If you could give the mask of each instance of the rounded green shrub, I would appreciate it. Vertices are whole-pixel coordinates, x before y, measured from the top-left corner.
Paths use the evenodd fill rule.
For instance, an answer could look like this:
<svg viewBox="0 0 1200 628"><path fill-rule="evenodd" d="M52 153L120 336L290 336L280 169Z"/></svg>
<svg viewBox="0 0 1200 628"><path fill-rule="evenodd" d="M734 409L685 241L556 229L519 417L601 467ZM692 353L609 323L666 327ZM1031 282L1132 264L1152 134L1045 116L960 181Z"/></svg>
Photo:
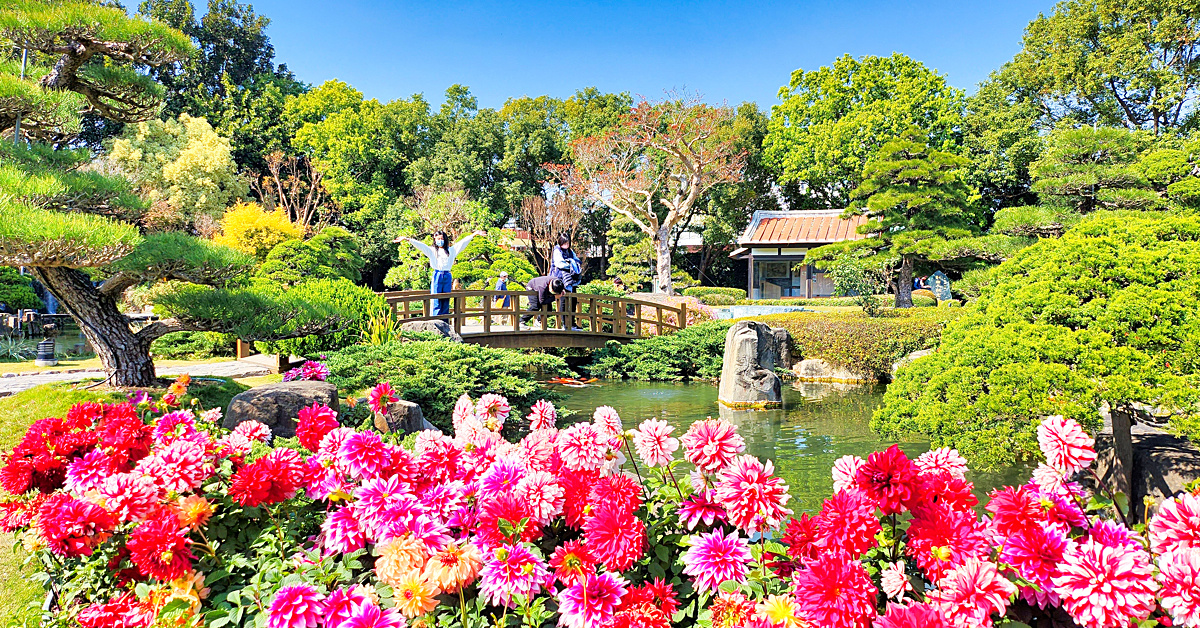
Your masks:
<svg viewBox="0 0 1200 628"><path fill-rule="evenodd" d="M257 343L265 353L277 353L312 357L324 352L333 351L355 344L360 340L362 327L372 313L387 307L385 299L367 288L359 286L344 278L308 280L298 284L287 291L289 296L317 304L328 304L338 309L351 320L346 328L334 333L301 337L271 342Z"/></svg>
<svg viewBox="0 0 1200 628"><path fill-rule="evenodd" d="M612 341L595 353L590 372L599 377L657 381L683 381L695 379L719 379L721 371L726 333L733 322L727 320L700 323L671 334L640 339L624 344Z"/></svg>
<svg viewBox="0 0 1200 628"><path fill-rule="evenodd" d="M709 293L698 296L698 300L702 303L713 306L728 306L738 304L738 299L732 295L721 293Z"/></svg>
<svg viewBox="0 0 1200 628"><path fill-rule="evenodd" d="M716 294L729 296L736 300L747 298L747 293L745 289L726 287L697 286L684 289L681 293L685 296L701 298L707 295L716 295Z"/></svg>

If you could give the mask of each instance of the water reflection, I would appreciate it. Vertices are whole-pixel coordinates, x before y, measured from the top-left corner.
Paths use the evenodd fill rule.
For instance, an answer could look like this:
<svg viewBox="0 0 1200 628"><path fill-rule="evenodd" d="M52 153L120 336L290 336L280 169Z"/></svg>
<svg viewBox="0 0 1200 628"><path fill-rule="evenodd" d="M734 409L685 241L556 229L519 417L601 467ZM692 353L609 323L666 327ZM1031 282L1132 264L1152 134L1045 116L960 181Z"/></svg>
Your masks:
<svg viewBox="0 0 1200 628"><path fill-rule="evenodd" d="M869 430L870 416L882 401L883 387L807 383L785 388L782 408L762 411L734 410L717 404L717 389L713 385L698 383L684 384L632 382L605 382L602 386L563 391L570 396L562 405L586 419L597 405L612 405L621 415L628 429L648 418L660 418L676 426L678 436L693 422L709 416L719 416L736 425L747 442L748 452L761 458L774 460L778 474L790 485L794 510L816 511L832 490L831 467L836 458L850 454L864 457L893 443L881 439ZM1016 482L1028 476L1026 469L1013 469L999 474L978 474L973 477L979 494L1001 484ZM911 458L930 449L927 441L913 440L898 443Z"/></svg>

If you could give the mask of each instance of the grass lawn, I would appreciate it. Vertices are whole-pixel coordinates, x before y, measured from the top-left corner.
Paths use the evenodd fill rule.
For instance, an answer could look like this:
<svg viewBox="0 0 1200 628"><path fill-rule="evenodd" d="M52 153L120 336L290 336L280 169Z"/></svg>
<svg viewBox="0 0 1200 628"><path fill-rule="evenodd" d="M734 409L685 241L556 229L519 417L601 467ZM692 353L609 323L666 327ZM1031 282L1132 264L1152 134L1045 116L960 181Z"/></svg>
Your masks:
<svg viewBox="0 0 1200 628"><path fill-rule="evenodd" d="M120 401L126 398L125 391L106 389L83 390L77 383L57 383L40 386L0 399L0 451L7 451L17 444L28 426L36 420L47 417L64 415L73 404L92 400L110 402ZM29 579L30 573L23 569L24 553L13 549L13 535L0 534L0 611L0 625L38 625L39 612L29 607L30 603L40 603L44 594L41 587ZM188 394L198 398L204 408L225 407L233 396L251 386L225 378L207 378L194 381ZM5 495L0 490L0 499Z"/></svg>
<svg viewBox="0 0 1200 628"><path fill-rule="evenodd" d="M55 370L82 369L102 369L98 356L84 359L75 358L60 359L56 366L48 367L38 367L33 360L21 361L0 361L0 374L7 373L24 373L41 372ZM156 367L172 367L196 364L204 364L231 361L233 357L217 357L199 360L178 360L158 359L154 360Z"/></svg>

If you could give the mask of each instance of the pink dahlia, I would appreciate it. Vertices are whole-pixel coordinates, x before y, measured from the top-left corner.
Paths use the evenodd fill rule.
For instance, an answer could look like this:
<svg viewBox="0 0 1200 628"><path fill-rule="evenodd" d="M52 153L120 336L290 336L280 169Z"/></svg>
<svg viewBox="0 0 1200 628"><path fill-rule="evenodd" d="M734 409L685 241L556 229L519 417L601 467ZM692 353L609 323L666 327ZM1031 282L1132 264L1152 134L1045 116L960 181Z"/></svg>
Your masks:
<svg viewBox="0 0 1200 628"><path fill-rule="evenodd" d="M390 404L399 401L395 391L389 382L383 382L376 385L371 391L368 396L368 405L374 413L383 414L387 412Z"/></svg>
<svg viewBox="0 0 1200 628"><path fill-rule="evenodd" d="M195 416L190 410L181 410L165 414L158 418L154 425L153 432L153 437L156 442L164 445L179 440L197 440L198 432L195 426Z"/></svg>
<svg viewBox="0 0 1200 628"><path fill-rule="evenodd" d="M724 536L719 530L693 536L690 547L683 557L685 566L684 573L694 577L698 591L715 590L725 581L743 582L747 574L747 565L752 558L746 539L739 537L735 531Z"/></svg>
<svg viewBox="0 0 1200 628"><path fill-rule="evenodd" d="M404 616L392 609L382 609L373 603L356 606L350 613L349 617L335 628L406 628L407 624Z"/></svg>
<svg viewBox="0 0 1200 628"><path fill-rule="evenodd" d="M976 519L973 512L956 510L935 504L915 511L907 532L908 542L905 547L905 553L916 561L929 580L936 582L954 568L965 563L968 559L985 557L991 548L985 524Z"/></svg>
<svg viewBox="0 0 1200 628"><path fill-rule="evenodd" d="M1006 536L1041 527L1044 520L1042 507L1038 498L1033 492L1021 487L1006 486L991 492L988 504L984 507L992 516L992 526L1000 534Z"/></svg>
<svg viewBox="0 0 1200 628"><path fill-rule="evenodd" d="M902 560L893 563L889 563L881 572L881 587L886 596L892 600L900 600L905 592L913 590L911 584L906 573L906 567L904 561Z"/></svg>
<svg viewBox="0 0 1200 628"><path fill-rule="evenodd" d="M1088 537L1102 545L1110 547L1119 547L1124 546L1136 549L1141 549L1141 541L1135 537L1133 532L1121 524L1110 520L1102 520L1092 525L1088 532Z"/></svg>
<svg viewBox="0 0 1200 628"><path fill-rule="evenodd" d="M554 576L561 584L570 585L581 582L588 576L595 573L596 561L580 541L568 541L555 549L550 559L550 567L554 569Z"/></svg>
<svg viewBox="0 0 1200 628"><path fill-rule="evenodd" d="M566 468L577 471L588 471L600 469L607 462L608 443L609 439L595 430L594 425L587 423L579 423L559 432L557 438L559 453Z"/></svg>
<svg viewBox="0 0 1200 628"><path fill-rule="evenodd" d="M1178 497L1165 501L1151 520L1148 527L1151 549L1157 554L1163 554L1175 550L1200 548L1200 496L1185 493Z"/></svg>
<svg viewBox="0 0 1200 628"><path fill-rule="evenodd" d="M104 499L105 508L121 521L129 521L140 520L147 516L158 502L161 494L159 488L149 479L137 473L120 473L108 477L98 490Z"/></svg>
<svg viewBox="0 0 1200 628"><path fill-rule="evenodd" d="M549 573L544 562L535 555L523 544L501 545L490 552L480 572L479 591L492 605L513 606L513 595L520 595L530 598L552 585L553 578Z"/></svg>
<svg viewBox="0 0 1200 628"><path fill-rule="evenodd" d="M1076 421L1055 415L1043 419L1037 430L1039 446L1046 458L1048 464L1066 475L1070 475L1088 467L1096 458L1094 447L1094 439L1088 435Z"/></svg>
<svg viewBox="0 0 1200 628"><path fill-rule="evenodd" d="M956 449L943 447L929 451L919 456L914 463L921 472L931 472L944 471L957 478L962 479L968 470L967 460L958 453Z"/></svg>
<svg viewBox="0 0 1200 628"><path fill-rule="evenodd" d="M367 537L374 540L385 540L394 528L403 521L414 518L424 511L415 496L410 493L409 487L393 476L385 480L376 478L364 481L354 492L354 514Z"/></svg>
<svg viewBox="0 0 1200 628"><path fill-rule="evenodd" d="M555 428L555 424L557 417L557 413L555 408L552 403L542 398L532 406L530 413L527 417L529 424L529 429L532 431Z"/></svg>
<svg viewBox="0 0 1200 628"><path fill-rule="evenodd" d="M845 455L836 460L832 468L833 484L833 491L834 493L850 488L857 488L857 480L856 480L858 469L867 462L858 456L850 455Z"/></svg>
<svg viewBox="0 0 1200 628"><path fill-rule="evenodd" d="M325 625L330 628L337 628L353 614L355 610L363 606L373 605L373 602L362 586L354 585L347 588L333 590L325 600Z"/></svg>
<svg viewBox="0 0 1200 628"><path fill-rule="evenodd" d="M1156 608L1155 595L1158 585L1155 581L1149 555L1144 550L1128 547L1108 547L1090 539L1082 543L1072 542L1059 567L1059 574L1053 577L1055 592L1062 598L1062 606L1082 628L1106 628L1127 625L1133 621L1146 619Z"/></svg>
<svg viewBox="0 0 1200 628"><path fill-rule="evenodd" d="M530 512L534 518L543 524L549 524L551 520L563 512L565 491L553 475L544 471L532 471L521 478L515 488L516 495L528 504Z"/></svg>
<svg viewBox="0 0 1200 628"><path fill-rule="evenodd" d="M337 419L337 414L331 407L315 402L310 406L301 408L298 413L298 421L296 431L296 435L302 446L310 451L315 452L320 448L320 444L325 435L340 425Z"/></svg>
<svg viewBox="0 0 1200 628"><path fill-rule="evenodd" d="M714 498L725 507L730 523L748 533L760 532L768 528L775 528L792 511L785 507L790 498L787 485L779 478L774 476L773 463L768 460L765 465L753 456L745 455L736 458L719 473Z"/></svg>
<svg viewBox="0 0 1200 628"><path fill-rule="evenodd" d="M584 540L590 554L610 571L619 572L627 570L642 556L645 543L645 525L639 518L611 503L600 502L584 523Z"/></svg>
<svg viewBox="0 0 1200 628"><path fill-rule="evenodd" d="M866 463L859 468L856 475L856 483L867 495L876 501L884 514L894 514L904 511L915 496L916 480L918 473L917 467L895 444L883 452L872 452Z"/></svg>
<svg viewBox="0 0 1200 628"><path fill-rule="evenodd" d="M731 462L739 454L745 451L746 445L742 436L737 433L737 428L724 420L710 419L694 422L680 439L685 449L684 458L702 471L709 474L715 473Z"/></svg>
<svg viewBox="0 0 1200 628"><path fill-rule="evenodd" d="M452 412L452 424L457 435L468 419L475 419L475 404L465 393L457 399Z"/></svg>
<svg viewBox="0 0 1200 628"><path fill-rule="evenodd" d="M790 519L780 540L787 546L787 555L794 560L803 563L815 559L818 553L824 550L824 543L820 534L817 519L807 513L803 513L798 517Z"/></svg>
<svg viewBox="0 0 1200 628"><path fill-rule="evenodd" d="M633 443L638 455L646 465L652 467L665 466L671 462L674 452L679 448L679 440L669 435L674 431L674 427L664 421L657 419L647 419L641 423L638 429L633 432Z"/></svg>
<svg viewBox="0 0 1200 628"><path fill-rule="evenodd" d="M311 586L304 584L279 588L269 607L267 626L271 628L313 628L323 625L325 612L324 597Z"/></svg>
<svg viewBox="0 0 1200 628"><path fill-rule="evenodd" d="M949 624L938 610L928 604L912 603L905 605L888 603L885 615L880 615L873 628L951 628Z"/></svg>
<svg viewBox="0 0 1200 628"><path fill-rule="evenodd" d="M82 495L101 486L107 477L119 470L117 460L107 455L99 449L94 449L70 462L67 467L64 486L68 490L78 495Z"/></svg>
<svg viewBox="0 0 1200 628"><path fill-rule="evenodd" d="M486 499L500 493L513 491L526 473L525 467L515 460L505 459L498 459L485 471L479 479L478 493Z"/></svg>
<svg viewBox="0 0 1200 628"><path fill-rule="evenodd" d="M363 479L379 477L382 471L391 464L390 456L380 436L371 431L352 434L344 441L338 451L338 460L348 471L352 477Z"/></svg>
<svg viewBox="0 0 1200 628"><path fill-rule="evenodd" d="M1048 495L1052 495L1067 494L1066 482L1061 472L1054 468L1044 463L1039 463L1038 467L1031 473L1031 479L1041 493Z"/></svg>
<svg viewBox="0 0 1200 628"><path fill-rule="evenodd" d="M841 490L825 501L816 521L823 547L842 551L852 556L857 557L876 545L875 537L881 530L881 524L875 513L875 506L860 490Z"/></svg>
<svg viewBox="0 0 1200 628"><path fill-rule="evenodd" d="M689 530L694 530L701 521L710 527L717 521L726 521L726 510L713 498L713 491L709 490L696 493L683 500L680 504L678 511L679 520L686 525Z"/></svg>
<svg viewBox="0 0 1200 628"><path fill-rule="evenodd" d="M511 413L511 408L509 402L503 395L489 393L483 395L478 402L475 411L477 418L481 421L492 431L499 431Z"/></svg>
<svg viewBox="0 0 1200 628"><path fill-rule="evenodd" d="M615 409L609 406L598 406L593 413L593 426L597 432L611 439L618 437L623 433L623 428L620 416Z"/></svg>
<svg viewBox="0 0 1200 628"><path fill-rule="evenodd" d="M258 421L250 420L252 421L245 421L240 423L234 428L233 433L242 435L251 441L255 441L265 443L269 443L271 436L271 431L268 426Z"/></svg>
<svg viewBox="0 0 1200 628"><path fill-rule="evenodd" d="M875 607L877 590L865 568L858 560L840 552L829 552L823 554L793 575L793 594L800 607L801 617L823 628L869 628L876 615Z"/></svg>
<svg viewBox="0 0 1200 628"><path fill-rule="evenodd" d="M607 625L612 621L615 612L627 590L628 582L616 574L605 572L589 575L583 580L567 586L560 591L557 597L560 615L559 626L566 628L590 628Z"/></svg>
<svg viewBox="0 0 1200 628"><path fill-rule="evenodd" d="M1032 527L1007 538L1002 547L999 560L1012 566L1021 577L1037 586L1035 587L1021 587L1022 596L1030 603L1045 608L1059 604L1059 597L1054 591L1052 579L1057 572L1057 568L1069 546L1069 540L1066 535L1056 529L1047 527Z"/></svg>
<svg viewBox="0 0 1200 628"><path fill-rule="evenodd" d="M365 537L354 514L354 509L350 506L342 506L328 514L322 525L322 531L324 535L324 546L329 552L338 553L348 553L363 548L365 544Z"/></svg>
<svg viewBox="0 0 1200 628"><path fill-rule="evenodd" d="M232 499L241 505L250 507L281 502L294 497L304 479L304 464L298 451L278 447L252 463L241 468L231 478L229 493Z"/></svg>
<svg viewBox="0 0 1200 628"><path fill-rule="evenodd" d="M1162 587L1159 593L1162 606L1171 616L1175 626L1200 626L1200 548L1191 548L1172 551L1159 557L1158 564L1160 572L1158 577Z"/></svg>
<svg viewBox="0 0 1200 628"><path fill-rule="evenodd" d="M964 628L986 628L992 626L992 614L1004 615L1010 599L1017 593L1016 587L999 573L995 564L988 561L972 558L953 570L938 582L938 590L929 593L927 597L931 605L938 609L944 616L951 619L954 626Z"/></svg>
<svg viewBox="0 0 1200 628"><path fill-rule="evenodd" d="M165 491L179 493L199 487L202 482L212 476L215 471L204 445L198 442L181 440L176 441L157 451L152 455L140 460L136 467L137 472L149 478Z"/></svg>

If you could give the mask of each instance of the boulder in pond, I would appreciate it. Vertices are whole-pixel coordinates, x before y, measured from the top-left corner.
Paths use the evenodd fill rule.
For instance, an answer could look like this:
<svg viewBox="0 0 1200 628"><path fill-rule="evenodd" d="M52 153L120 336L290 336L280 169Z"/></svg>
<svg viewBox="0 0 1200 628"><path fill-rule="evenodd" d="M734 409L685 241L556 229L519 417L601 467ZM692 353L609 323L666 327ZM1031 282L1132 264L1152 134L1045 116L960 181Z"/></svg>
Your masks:
<svg viewBox="0 0 1200 628"><path fill-rule="evenodd" d="M782 403L781 380L774 370L781 366L781 360L779 342L774 330L765 324L757 321L739 321L727 331L718 400L729 407L743 408L768 407Z"/></svg>
<svg viewBox="0 0 1200 628"><path fill-rule="evenodd" d="M324 404L336 411L340 408L337 389L333 384L321 381L294 381L268 384L252 388L233 397L225 413L223 427L232 429L242 422L254 420L267 425L275 437L288 438L295 436L298 414L301 408L317 403Z"/></svg>
<svg viewBox="0 0 1200 628"><path fill-rule="evenodd" d="M804 382L849 383L855 384L860 383L867 383L874 380L869 376L865 376L841 367L836 366L821 359L813 358L803 360L795 364L792 369L797 381Z"/></svg>
<svg viewBox="0 0 1200 628"><path fill-rule="evenodd" d="M401 326L401 331L416 332L428 332L436 334L455 342L463 342L462 337L452 328L450 324L443 320L429 320L425 321L416 321L403 323Z"/></svg>

